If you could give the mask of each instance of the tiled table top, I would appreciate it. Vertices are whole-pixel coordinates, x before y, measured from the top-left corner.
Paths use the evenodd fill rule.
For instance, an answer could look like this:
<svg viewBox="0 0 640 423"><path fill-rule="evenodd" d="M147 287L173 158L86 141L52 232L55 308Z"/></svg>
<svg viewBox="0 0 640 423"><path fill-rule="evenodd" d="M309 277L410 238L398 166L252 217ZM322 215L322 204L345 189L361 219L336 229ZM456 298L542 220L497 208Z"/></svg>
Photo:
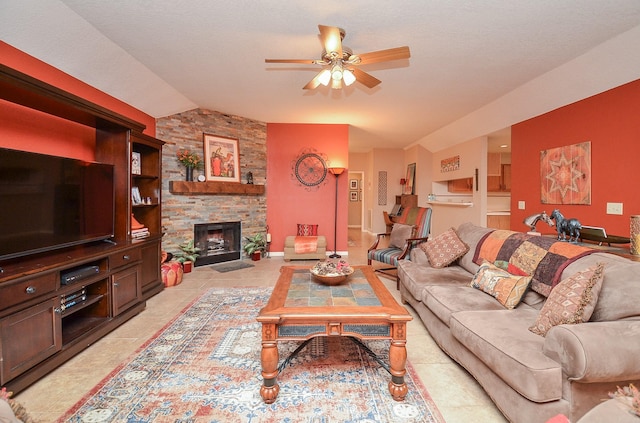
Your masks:
<svg viewBox="0 0 640 423"><path fill-rule="evenodd" d="M295 271L292 277L291 284L285 302L285 307L359 306L380 306L381 304L361 270L357 269L345 283L337 286L327 286L315 281L308 270L301 269Z"/></svg>

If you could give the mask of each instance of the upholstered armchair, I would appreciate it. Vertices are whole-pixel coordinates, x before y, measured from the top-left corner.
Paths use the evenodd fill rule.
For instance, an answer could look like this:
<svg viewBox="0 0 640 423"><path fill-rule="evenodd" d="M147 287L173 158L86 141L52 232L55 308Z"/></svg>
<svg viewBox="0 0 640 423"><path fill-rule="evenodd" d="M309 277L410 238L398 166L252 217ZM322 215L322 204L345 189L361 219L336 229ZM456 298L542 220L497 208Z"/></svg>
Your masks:
<svg viewBox="0 0 640 423"><path fill-rule="evenodd" d="M375 269L376 271L389 275L397 276L389 272L397 267L398 260L409 258L409 253L413 247L422 242L427 241L430 233L430 228L432 209L423 207L413 207L404 209L402 213L395 221L391 231L383 234L377 234L374 244L369 248L367 254L368 264L371 265L373 260L390 265L387 267ZM380 244L383 238L388 238L389 242ZM387 246L380 246L383 244Z"/></svg>

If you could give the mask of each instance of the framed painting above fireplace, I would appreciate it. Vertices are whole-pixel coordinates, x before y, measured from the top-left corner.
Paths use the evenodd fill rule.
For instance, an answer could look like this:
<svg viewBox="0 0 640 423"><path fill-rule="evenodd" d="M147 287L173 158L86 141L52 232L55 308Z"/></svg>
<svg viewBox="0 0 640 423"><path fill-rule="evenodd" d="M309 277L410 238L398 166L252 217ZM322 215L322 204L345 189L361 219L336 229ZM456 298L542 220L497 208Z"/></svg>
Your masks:
<svg viewBox="0 0 640 423"><path fill-rule="evenodd" d="M238 139L219 136L208 134L204 134L205 171L206 181L233 182L240 182L239 149L239 143Z"/></svg>

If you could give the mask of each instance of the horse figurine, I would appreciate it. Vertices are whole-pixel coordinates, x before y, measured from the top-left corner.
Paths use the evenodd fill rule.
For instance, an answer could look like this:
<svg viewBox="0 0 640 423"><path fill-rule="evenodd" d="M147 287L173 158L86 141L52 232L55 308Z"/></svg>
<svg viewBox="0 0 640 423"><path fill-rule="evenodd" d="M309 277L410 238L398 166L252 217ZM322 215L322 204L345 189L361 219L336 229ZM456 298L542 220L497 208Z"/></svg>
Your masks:
<svg viewBox="0 0 640 423"><path fill-rule="evenodd" d="M535 214L528 217L524 219L524 223L531 227L530 232L536 232L536 224L541 220L546 223L550 226L554 226L554 223L544 210L542 213Z"/></svg>
<svg viewBox="0 0 640 423"><path fill-rule="evenodd" d="M580 231L582 227L581 223L577 219L573 218L569 219L565 219L558 209L555 209L551 215L551 219L555 220L556 227L558 235L558 240L566 241L566 235L569 235L569 242L577 243L580 236Z"/></svg>

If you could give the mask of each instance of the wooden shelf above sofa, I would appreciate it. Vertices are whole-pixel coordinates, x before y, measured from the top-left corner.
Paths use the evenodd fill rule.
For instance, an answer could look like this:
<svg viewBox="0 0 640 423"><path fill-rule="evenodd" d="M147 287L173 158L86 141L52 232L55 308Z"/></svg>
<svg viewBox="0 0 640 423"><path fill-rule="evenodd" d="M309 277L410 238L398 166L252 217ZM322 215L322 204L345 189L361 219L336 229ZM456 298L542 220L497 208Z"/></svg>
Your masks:
<svg viewBox="0 0 640 423"><path fill-rule="evenodd" d="M231 182L217 182L211 181L201 182L179 181L169 181L169 189L172 194L189 195L195 194L204 195L264 195L265 191L265 185L246 184Z"/></svg>

